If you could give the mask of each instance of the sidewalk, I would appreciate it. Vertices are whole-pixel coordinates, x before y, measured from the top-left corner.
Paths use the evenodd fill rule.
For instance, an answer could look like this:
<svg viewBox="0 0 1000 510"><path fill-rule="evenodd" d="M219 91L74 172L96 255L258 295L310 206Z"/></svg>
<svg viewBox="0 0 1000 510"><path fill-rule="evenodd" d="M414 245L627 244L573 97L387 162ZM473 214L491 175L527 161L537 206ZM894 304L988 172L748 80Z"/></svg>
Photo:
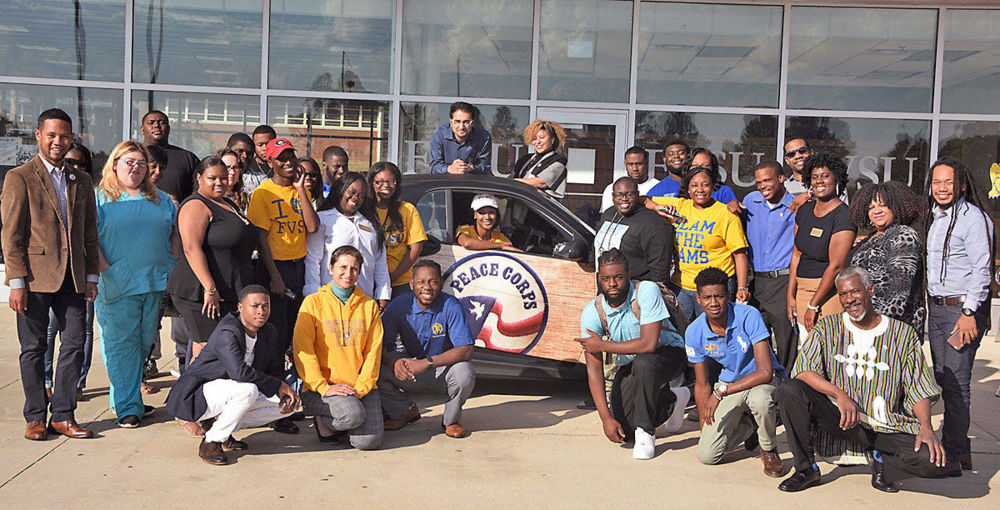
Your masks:
<svg viewBox="0 0 1000 510"><path fill-rule="evenodd" d="M107 378L97 347L85 399L77 409L77 421L98 433L99 438L88 440L51 439L38 443L24 440L23 398L17 362L18 348L13 313L4 305L0 319L0 509L20 509L58 507L77 509L146 507L257 508L723 508L870 508L889 505L910 510L960 505L965 509L1000 507L1000 496L990 492L1000 486L1000 398L993 396L1000 381L1000 344L988 337L979 352L973 386L973 460L977 471L947 480L907 480L898 494L884 494L871 488L866 467L845 469L821 464L825 484L794 495L777 491L778 480L763 475L761 462L742 451L731 453L722 466L702 466L696 458L697 429L688 421L680 433L657 441L657 455L652 461L633 461L630 451L609 443L603 436L596 412L576 410L575 404L584 397L585 388L578 384L482 382L466 408L463 421L472 436L458 441L439 432L443 400L428 396L418 401L424 418L400 431L386 433L383 451L363 452L318 443L310 422L300 422L301 434L290 436L259 428L239 432L236 437L249 442L250 450L231 454L234 464L222 467L210 466L197 458L198 440L188 437L161 408L173 379L168 374L152 382L164 390L145 399L159 409L137 429L118 429L108 408ZM787 467L791 459L784 442L779 449ZM176 361L164 358L160 369L165 374ZM174 349L165 328L164 352ZM937 403L935 421L940 424L942 405Z"/></svg>

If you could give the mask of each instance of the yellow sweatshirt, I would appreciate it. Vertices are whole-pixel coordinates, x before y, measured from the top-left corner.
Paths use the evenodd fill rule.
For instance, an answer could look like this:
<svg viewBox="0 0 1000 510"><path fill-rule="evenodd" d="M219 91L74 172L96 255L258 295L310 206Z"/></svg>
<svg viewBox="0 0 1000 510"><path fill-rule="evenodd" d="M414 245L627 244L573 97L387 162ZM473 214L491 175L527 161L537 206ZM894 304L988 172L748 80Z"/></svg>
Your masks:
<svg viewBox="0 0 1000 510"><path fill-rule="evenodd" d="M378 304L356 287L346 303L341 303L327 284L305 298L298 314L293 337L294 362L306 390L311 390L323 395L332 384L350 384L362 398L376 387L381 359L383 331Z"/></svg>

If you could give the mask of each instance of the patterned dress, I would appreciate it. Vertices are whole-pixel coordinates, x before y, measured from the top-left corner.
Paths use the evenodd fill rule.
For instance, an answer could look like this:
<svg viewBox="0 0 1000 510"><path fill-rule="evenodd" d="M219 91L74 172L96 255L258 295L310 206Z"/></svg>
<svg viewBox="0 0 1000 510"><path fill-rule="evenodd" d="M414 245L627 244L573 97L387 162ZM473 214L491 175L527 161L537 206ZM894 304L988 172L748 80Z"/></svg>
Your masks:
<svg viewBox="0 0 1000 510"><path fill-rule="evenodd" d="M876 432L917 434L919 423L912 407L924 398L936 398L940 393L930 369L926 363L915 331L905 323L883 315L880 324L873 330L866 332L855 327L845 313L823 317L819 320L803 345L792 371L792 376L805 371L814 371L846 392L859 406L862 414L861 425ZM834 459L839 463L852 463L864 450L858 445L821 433L816 443L817 451L823 458Z"/></svg>
<svg viewBox="0 0 1000 510"><path fill-rule="evenodd" d="M922 259L923 247L918 233L909 226L897 224L890 227L881 235L868 237L852 249L848 256L849 264L862 267L870 273L874 287L873 304L876 312L899 320L911 326L920 334L923 328L925 311L922 289L923 267Z"/></svg>

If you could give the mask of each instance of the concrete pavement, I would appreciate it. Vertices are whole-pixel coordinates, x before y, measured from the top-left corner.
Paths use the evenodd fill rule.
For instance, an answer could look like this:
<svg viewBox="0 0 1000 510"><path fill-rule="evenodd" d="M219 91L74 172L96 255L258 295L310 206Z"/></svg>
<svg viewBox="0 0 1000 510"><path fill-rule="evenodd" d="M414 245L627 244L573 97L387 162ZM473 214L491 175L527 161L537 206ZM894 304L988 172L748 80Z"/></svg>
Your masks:
<svg viewBox="0 0 1000 510"><path fill-rule="evenodd" d="M821 463L825 484L795 495L777 491L778 480L764 476L760 461L743 452L731 452L722 466L702 466L694 454L698 436L695 424L688 421L680 433L657 441L657 455L652 461L633 461L630 451L605 440L596 413L577 410L574 405L586 395L582 384L482 382L468 403L463 421L472 436L457 441L439 432L443 400L429 395L417 399L424 418L398 432L386 432L384 450L369 452L319 444L310 422L300 422L302 433L288 437L263 428L236 433L251 446L248 451L231 453L236 462L224 467L209 466L197 458L198 440L188 437L161 408L173 378L165 375L153 383L164 390L145 399L159 409L137 429L118 429L108 408L107 377L97 348L85 398L77 410L77 420L100 435L94 440L72 440L60 437L38 442L24 440L23 397L17 363L18 348L13 313L4 305L0 317L0 509L145 507L258 508L509 508L729 508L767 507L792 508L868 508L890 505L907 510L962 505L963 509L999 507L1000 497L991 491L1000 487L1000 398L993 396L1000 381L1000 344L987 337L977 359L973 392L973 459L976 471L948 480L907 480L898 494L884 494L870 488L867 468L839 468ZM791 458L783 442L779 450L787 467ZM163 359L160 370L166 373L176 360ZM172 352L172 345L164 329L164 352ZM936 404L935 421L940 424L942 404Z"/></svg>

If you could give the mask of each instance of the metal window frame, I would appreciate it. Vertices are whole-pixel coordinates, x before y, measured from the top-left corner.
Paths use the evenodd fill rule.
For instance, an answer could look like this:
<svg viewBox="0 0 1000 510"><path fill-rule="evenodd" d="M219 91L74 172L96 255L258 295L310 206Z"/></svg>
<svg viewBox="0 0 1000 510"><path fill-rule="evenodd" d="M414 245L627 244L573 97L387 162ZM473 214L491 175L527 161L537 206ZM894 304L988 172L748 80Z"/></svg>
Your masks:
<svg viewBox="0 0 1000 510"><path fill-rule="evenodd" d="M682 112L736 115L765 115L778 117L775 153L781 155L787 118L793 116L902 120L922 120L930 122L930 150L932 158L938 154L941 121L1000 122L1000 114L979 114L945 113L941 111L943 79L945 32L948 10L961 9L1000 11L1000 7L971 1L967 4L929 5L917 0L907 4L875 0L867 3L852 1L798 1L792 0L761 2L746 0L693 0L673 3L748 5L782 6L782 28L777 107L760 107L701 106L641 103L637 101L639 28L643 3L654 0L633 0L632 9L629 91L627 102L540 100L538 96L542 0L533 0L530 97L518 99L464 96L462 100L485 105L505 105L529 108L530 117L535 118L540 107L622 111L627 115L626 145L634 144L636 113L640 111ZM789 50L792 9L797 7L883 8L936 10L937 18L932 103L930 112L890 112L858 110L787 109ZM376 101L388 103L390 109L389 158L396 161L400 156L401 104L405 102L428 103L452 103L456 97L401 94L403 13L405 0L395 0L392 15L393 32L391 86L390 93L326 92L272 88L268 87L271 0L262 1L261 82L256 88L138 83L133 81L132 73L135 12L135 0L125 0L123 81L84 80L0 75L0 84L95 88L122 90L122 139L131 138L132 112L132 96L134 91L154 91L224 95L247 95L259 97L261 122L268 118L268 101L273 97L323 98L356 101Z"/></svg>

